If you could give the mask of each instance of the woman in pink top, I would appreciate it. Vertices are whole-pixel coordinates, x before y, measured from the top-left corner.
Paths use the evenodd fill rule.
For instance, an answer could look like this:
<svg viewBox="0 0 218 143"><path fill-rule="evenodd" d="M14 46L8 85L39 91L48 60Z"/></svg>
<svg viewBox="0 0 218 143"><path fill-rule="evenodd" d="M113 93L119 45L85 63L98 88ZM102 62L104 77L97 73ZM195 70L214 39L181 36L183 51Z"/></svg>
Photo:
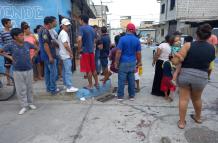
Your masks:
<svg viewBox="0 0 218 143"><path fill-rule="evenodd" d="M35 36L31 34L32 35L25 35L24 37L24 41L28 42L32 44L36 45L36 41L37 43ZM30 57L32 61L34 59L32 58L36 55L36 51L34 49L30 49Z"/></svg>
<svg viewBox="0 0 218 143"><path fill-rule="evenodd" d="M23 22L21 24L21 29L23 30L24 34L24 41L28 42L36 46L37 48L38 46L38 42L34 35L31 33L30 28L28 24L29 23ZM35 50L34 49L30 49L30 55L31 61L36 54L37 54Z"/></svg>
<svg viewBox="0 0 218 143"><path fill-rule="evenodd" d="M22 22L21 25L21 29L23 30L24 34L24 41L28 42L36 46L37 48L38 46L38 41L34 35L34 34L31 33L30 28L30 27L27 22ZM33 67L35 67L37 66L35 62L34 63L33 58L38 54L38 50L32 49L30 49L30 58L33 65ZM37 75L37 73L36 69L37 68L33 68L34 76L34 80L36 81L37 79L35 75ZM38 76L37 76L39 80L42 80L42 77L40 72L38 72Z"/></svg>

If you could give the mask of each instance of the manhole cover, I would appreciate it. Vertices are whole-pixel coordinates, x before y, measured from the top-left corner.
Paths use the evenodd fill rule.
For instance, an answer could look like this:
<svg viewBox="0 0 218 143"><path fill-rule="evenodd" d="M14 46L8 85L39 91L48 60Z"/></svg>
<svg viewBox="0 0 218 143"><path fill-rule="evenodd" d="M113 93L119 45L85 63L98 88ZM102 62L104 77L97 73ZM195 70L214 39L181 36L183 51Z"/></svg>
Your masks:
<svg viewBox="0 0 218 143"><path fill-rule="evenodd" d="M96 99L98 101L102 102L106 102L113 99L114 97L115 99L115 95L111 94L106 94L108 95L101 96Z"/></svg>
<svg viewBox="0 0 218 143"><path fill-rule="evenodd" d="M218 143L218 132L216 131L211 130L206 127L201 127L203 128L192 128L188 130L185 132L185 136L188 142L189 143Z"/></svg>

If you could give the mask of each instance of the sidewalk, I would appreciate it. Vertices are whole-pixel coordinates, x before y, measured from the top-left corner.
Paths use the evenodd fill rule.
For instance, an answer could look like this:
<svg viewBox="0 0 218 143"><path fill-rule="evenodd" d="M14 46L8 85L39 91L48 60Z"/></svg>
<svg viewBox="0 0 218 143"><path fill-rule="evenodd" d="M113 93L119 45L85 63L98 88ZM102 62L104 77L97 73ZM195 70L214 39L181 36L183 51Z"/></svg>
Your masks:
<svg viewBox="0 0 218 143"><path fill-rule="evenodd" d="M83 87L87 86L88 82L87 79L84 79L84 74L78 70L73 73L73 86L83 90L84 91L80 90L76 93L66 93L66 90L64 89L63 80L61 79L56 82L58 88L61 89L61 92L56 95L51 95L50 93L46 92L46 88L45 85L44 80L34 82L33 84L34 94L35 99L39 99L39 100L43 99L52 100L60 100L67 101L76 100L80 97L77 96L82 96L82 93L85 92L83 88ZM101 93L105 94L109 94L107 93L110 92L110 85L111 85L109 81L103 86L100 80L99 82L99 89L92 93L93 94L101 95ZM99 76L99 80L103 78L103 76ZM76 94L80 94L76 96ZM93 81L94 83L94 78ZM89 98L91 98L90 96ZM91 97L91 94L90 95Z"/></svg>
<svg viewBox="0 0 218 143"><path fill-rule="evenodd" d="M61 89L62 91L53 97L50 93L46 92L46 89L44 80L34 82L33 84L34 90L34 97L37 99L57 100L62 100L66 101L74 100L75 98L75 93L66 93L66 90L63 90L63 86L64 87L62 79L55 82L57 83L57 87ZM80 70L78 70L73 73L73 86L78 88L82 88L82 87L86 86L86 85L88 81L85 78L84 80L83 74L78 71Z"/></svg>
<svg viewBox="0 0 218 143"><path fill-rule="evenodd" d="M58 98L44 95L44 82L36 82L34 86L35 95L37 96L36 103L38 109L34 111L29 111L22 116L18 116L17 114L19 107L17 100L13 100L6 102L1 102L0 107L0 143L218 143L218 95L218 65L217 63L215 71L212 75L211 81L207 86L204 92L203 99L203 110L202 114L203 120L203 124L200 125L195 123L188 115L194 111L192 104L190 102L186 118L187 124L184 130L178 129L177 122L179 118L178 113L178 95L176 96L174 101L170 103L164 100L163 98L150 95L153 78L154 70L151 65L152 59L152 49L143 49L143 75L141 79L141 92L137 94L135 101L124 100L123 102L119 102L115 99L113 99L103 103L99 102L94 99L90 99L83 102L74 99L73 95L59 96L62 98ZM82 87L85 85L86 81L82 79L83 75L78 72L74 73L74 83L76 87ZM113 75L112 85L117 86L117 75Z"/></svg>

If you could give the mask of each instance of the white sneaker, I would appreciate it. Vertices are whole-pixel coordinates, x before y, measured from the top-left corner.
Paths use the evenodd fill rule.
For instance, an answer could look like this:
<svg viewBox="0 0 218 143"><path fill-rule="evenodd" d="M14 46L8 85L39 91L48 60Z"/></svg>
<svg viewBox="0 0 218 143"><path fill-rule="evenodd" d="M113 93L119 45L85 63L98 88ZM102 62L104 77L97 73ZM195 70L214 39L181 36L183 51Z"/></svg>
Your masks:
<svg viewBox="0 0 218 143"><path fill-rule="evenodd" d="M23 108L19 111L18 115L23 115L27 110L27 108L23 107L25 108Z"/></svg>
<svg viewBox="0 0 218 143"><path fill-rule="evenodd" d="M66 89L66 92L70 93L71 92L76 92L80 89L73 87Z"/></svg>
<svg viewBox="0 0 218 143"><path fill-rule="evenodd" d="M36 110L38 108L34 105L29 105L29 108L32 110Z"/></svg>
<svg viewBox="0 0 218 143"><path fill-rule="evenodd" d="M130 97L129 99L130 101L134 101L135 99L135 97Z"/></svg>
<svg viewBox="0 0 218 143"><path fill-rule="evenodd" d="M123 101L124 99L123 98L119 98L118 96L117 101Z"/></svg>

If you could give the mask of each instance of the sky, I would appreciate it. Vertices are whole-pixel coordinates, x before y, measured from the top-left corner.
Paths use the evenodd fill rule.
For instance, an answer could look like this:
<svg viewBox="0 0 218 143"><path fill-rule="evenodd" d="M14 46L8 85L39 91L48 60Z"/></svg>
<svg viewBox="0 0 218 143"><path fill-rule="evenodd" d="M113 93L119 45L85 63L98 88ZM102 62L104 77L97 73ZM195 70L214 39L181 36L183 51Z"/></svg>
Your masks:
<svg viewBox="0 0 218 143"><path fill-rule="evenodd" d="M109 7L108 18L108 23L110 23L113 28L115 28L119 27L120 23L119 22L120 16L132 16L132 22L138 26L140 25L140 21L150 20L158 22L159 21L160 5L156 0L92 0L96 5L101 4L101 1L103 2L103 5L107 5Z"/></svg>

